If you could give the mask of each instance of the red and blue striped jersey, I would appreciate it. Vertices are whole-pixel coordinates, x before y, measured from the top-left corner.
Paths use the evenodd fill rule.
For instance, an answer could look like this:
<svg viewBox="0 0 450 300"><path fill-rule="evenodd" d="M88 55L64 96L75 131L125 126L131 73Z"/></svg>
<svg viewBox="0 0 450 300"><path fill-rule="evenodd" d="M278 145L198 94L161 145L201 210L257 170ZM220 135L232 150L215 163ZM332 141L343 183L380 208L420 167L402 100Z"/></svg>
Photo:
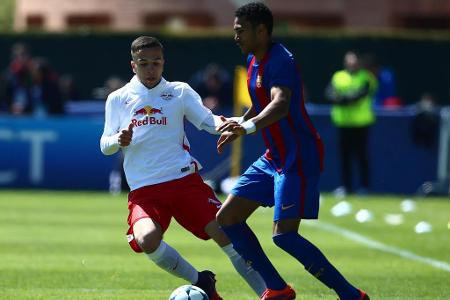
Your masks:
<svg viewBox="0 0 450 300"><path fill-rule="evenodd" d="M255 56L250 54L247 59L247 68L248 72L247 83L253 107L258 115L271 101L270 91L273 86L282 86L290 89L291 93L290 107L288 115L262 130L262 134L267 150L265 156L274 163L278 171L292 171L296 170L304 174L318 174L323 168L323 145L320 137L313 125L305 108L304 101L302 80L293 56L281 43L274 43L261 61L257 61Z"/></svg>

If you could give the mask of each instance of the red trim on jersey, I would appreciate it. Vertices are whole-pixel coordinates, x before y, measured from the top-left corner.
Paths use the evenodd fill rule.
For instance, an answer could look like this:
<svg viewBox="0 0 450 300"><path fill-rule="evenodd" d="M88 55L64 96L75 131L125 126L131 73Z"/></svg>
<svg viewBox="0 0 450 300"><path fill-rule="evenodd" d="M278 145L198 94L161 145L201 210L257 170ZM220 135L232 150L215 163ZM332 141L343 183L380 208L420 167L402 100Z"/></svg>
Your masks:
<svg viewBox="0 0 450 300"><path fill-rule="evenodd" d="M250 93L250 83L251 77L253 70L253 65L255 61L255 57L254 55L249 65L247 72L247 85L249 93Z"/></svg>
<svg viewBox="0 0 450 300"><path fill-rule="evenodd" d="M313 134L314 135L317 148L318 153L319 151L320 167L320 171L324 171L324 154L325 156L323 142L320 136L320 135L315 128L307 114L304 105L302 105L301 110L302 113L304 117L306 123L308 127Z"/></svg>
<svg viewBox="0 0 450 300"><path fill-rule="evenodd" d="M305 196L306 190L305 192L306 184L306 178L303 172L302 167L302 163L301 154L299 153L299 149L298 147L296 151L297 173L300 178L300 186L301 192L299 202L299 215L302 217L304 213L305 207ZM289 113L287 117L288 123L291 129L293 130L294 134L296 133L294 121L291 114ZM296 141L299 143L299 147L301 147L300 142L299 140Z"/></svg>
<svg viewBox="0 0 450 300"><path fill-rule="evenodd" d="M184 150L188 151L189 153L190 151L190 147L186 144L183 142L182 146ZM187 138L186 137L184 134L183 141Z"/></svg>
<svg viewBox="0 0 450 300"><path fill-rule="evenodd" d="M324 171L324 155L325 155L323 142L320 136L320 135L314 126L306 111L306 109L304 103L304 89L303 84L300 80L301 91L300 104L300 108L301 112L306 124L308 127L311 133L314 135L317 148L317 150L319 153L320 167L320 171ZM297 71L300 75L300 71L298 65L297 67Z"/></svg>
<svg viewBox="0 0 450 300"><path fill-rule="evenodd" d="M250 89L251 91L250 84L253 71L253 64L254 64L256 59L254 55L248 67L247 82L247 86L250 94L251 96ZM265 156L268 160L272 160L273 159L272 155L270 151L270 144L268 140L267 136L264 130L262 130L262 136L267 149Z"/></svg>
<svg viewBox="0 0 450 300"><path fill-rule="evenodd" d="M279 121L278 121L268 126L268 129L275 143L276 148L277 148L280 155L281 167L285 165L284 164L286 159L286 148L284 144L282 133ZM270 99L267 92L263 86L261 81L261 87L256 86L255 92L258 99L261 105L262 110L270 103ZM259 75L262 81L262 76L264 72L265 65L269 57L267 52L265 56L261 61L258 70L256 81L258 81L258 77ZM265 137L266 146L270 149L267 137Z"/></svg>
<svg viewBox="0 0 450 300"><path fill-rule="evenodd" d="M192 161L191 164L193 164L195 169L195 171L197 174L199 170L198 165L196 161Z"/></svg>

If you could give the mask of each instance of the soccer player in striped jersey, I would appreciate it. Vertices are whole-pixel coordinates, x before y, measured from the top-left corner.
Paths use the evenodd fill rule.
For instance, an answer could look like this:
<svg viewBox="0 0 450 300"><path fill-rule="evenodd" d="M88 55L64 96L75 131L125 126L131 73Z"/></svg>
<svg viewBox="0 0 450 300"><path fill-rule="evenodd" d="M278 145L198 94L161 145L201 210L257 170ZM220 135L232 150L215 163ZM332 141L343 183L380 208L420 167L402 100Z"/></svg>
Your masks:
<svg viewBox="0 0 450 300"><path fill-rule="evenodd" d="M273 24L272 12L263 4L257 2L244 5L236 11L234 23L235 41L244 53L248 55L247 63L248 75L248 88L252 102L252 106L239 121L229 119L217 128L222 134L218 141L218 152L222 152L224 146L240 136L261 130L267 151L245 171L217 214L218 221L236 249L260 274L265 280L267 287L260 300L284 300L295 299L296 293L282 278L264 253L255 235L246 223L246 219L260 206L274 206L273 240L275 244L298 260L308 272L337 293L341 300L365 300L369 299L366 293L350 284L326 258L318 248L298 233L301 219L317 219L319 208L319 180L323 165L323 147L321 139L305 111L301 79L292 54L281 44L273 42L271 36Z"/></svg>

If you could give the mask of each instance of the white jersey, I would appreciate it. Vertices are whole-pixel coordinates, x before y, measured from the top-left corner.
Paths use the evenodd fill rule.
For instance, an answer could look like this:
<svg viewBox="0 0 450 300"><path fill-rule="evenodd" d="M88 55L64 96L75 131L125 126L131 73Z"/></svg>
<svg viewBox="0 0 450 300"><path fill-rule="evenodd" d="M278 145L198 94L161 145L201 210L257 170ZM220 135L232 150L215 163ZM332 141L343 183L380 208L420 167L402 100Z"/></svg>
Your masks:
<svg viewBox="0 0 450 300"><path fill-rule="evenodd" d="M184 129L184 117L200 130L204 121L212 116L211 111L203 105L200 97L188 84L181 82L168 82L163 78L157 86L151 89L146 88L135 75L124 87L111 93L107 98L105 110L105 125L100 144L102 152L107 155L117 152L120 148L118 144L118 136L121 129L127 128L130 122L134 124L132 141L130 145L122 148L124 155L124 167L126 178L131 190L180 178L195 172L195 161L189 152L189 146Z"/></svg>

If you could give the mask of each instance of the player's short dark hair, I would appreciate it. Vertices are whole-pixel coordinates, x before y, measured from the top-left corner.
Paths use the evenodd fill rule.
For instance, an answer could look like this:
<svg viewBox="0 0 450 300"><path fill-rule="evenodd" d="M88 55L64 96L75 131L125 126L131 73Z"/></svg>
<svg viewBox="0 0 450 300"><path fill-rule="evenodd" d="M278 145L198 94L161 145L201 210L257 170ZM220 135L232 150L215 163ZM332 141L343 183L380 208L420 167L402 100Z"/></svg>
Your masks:
<svg viewBox="0 0 450 300"><path fill-rule="evenodd" d="M164 48L160 41L157 38L148 36L140 36L133 41L131 45L131 54L132 56L142 49L149 48L157 47L161 49L162 50L164 50Z"/></svg>
<svg viewBox="0 0 450 300"><path fill-rule="evenodd" d="M260 2L252 2L242 6L237 9L235 13L235 17L244 18L254 26L254 27L262 23L266 28L270 36L272 34L273 26L273 16L271 11L264 3Z"/></svg>

